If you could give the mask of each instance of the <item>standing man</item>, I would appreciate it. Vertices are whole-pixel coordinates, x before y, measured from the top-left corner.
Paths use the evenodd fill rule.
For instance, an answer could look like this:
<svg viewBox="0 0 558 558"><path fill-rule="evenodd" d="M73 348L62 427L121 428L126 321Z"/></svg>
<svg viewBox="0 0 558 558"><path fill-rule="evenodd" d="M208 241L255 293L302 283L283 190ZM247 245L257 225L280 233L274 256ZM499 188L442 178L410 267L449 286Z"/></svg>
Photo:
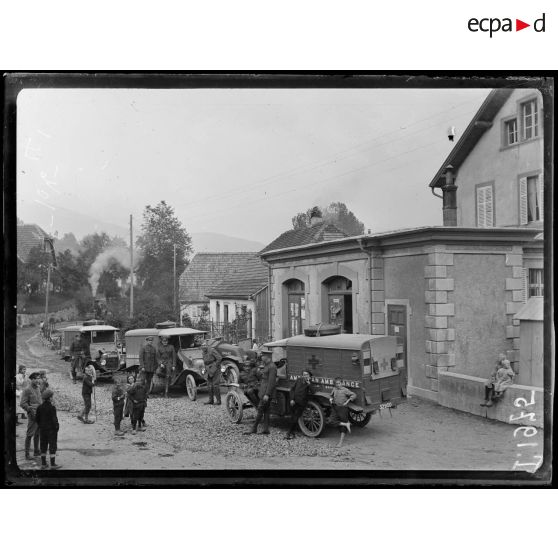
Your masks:
<svg viewBox="0 0 558 558"><path fill-rule="evenodd" d="M84 403L84 407L81 414L76 417L85 424L91 424L94 422L89 420L88 416L91 409L91 397L93 392L95 381L95 368L90 364L85 367L82 389L82 396Z"/></svg>
<svg viewBox="0 0 558 558"><path fill-rule="evenodd" d="M168 397L168 391L170 379L176 368L176 353L173 345L169 344L169 340L168 336L161 336L161 343L157 349L157 362L159 367L165 371L165 397Z"/></svg>
<svg viewBox="0 0 558 558"><path fill-rule="evenodd" d="M290 390L291 425L285 439L290 439L294 438L297 425L300 418L305 408L312 393L311 380L312 375L310 371L304 370L301 377L298 378L292 386Z"/></svg>
<svg viewBox="0 0 558 558"><path fill-rule="evenodd" d="M153 336L149 336L145 338L146 343L140 348L139 359L140 372L145 381L145 387L148 394L151 393L153 376L157 367L157 352L153 344Z"/></svg>
<svg viewBox="0 0 558 558"><path fill-rule="evenodd" d="M132 402L132 413L131 420L133 429L131 434L136 435L136 427L138 431L144 431L145 429L142 425L145 410L147 403L147 395L143 378L139 377L132 387L128 391L127 393Z"/></svg>
<svg viewBox="0 0 558 558"><path fill-rule="evenodd" d="M243 434L256 434L258 426L263 416L263 429L262 434L269 434L269 418L271 401L275 395L275 391L277 376L277 370L272 360L272 350L264 347L261 352L261 355L264 366L262 372L262 378L258 394L260 401L255 422L251 430Z"/></svg>
<svg viewBox="0 0 558 558"><path fill-rule="evenodd" d="M209 400L204 404L209 405L221 405L220 381L221 379L221 356L215 347L204 344L202 347L202 356L207 374L209 391Z"/></svg>
<svg viewBox="0 0 558 558"><path fill-rule="evenodd" d="M71 372L73 383L76 384L77 373L77 369L82 370L84 365L86 353L86 346L82 339L79 333L75 335L74 340L71 344L70 348L71 362Z"/></svg>
<svg viewBox="0 0 558 558"><path fill-rule="evenodd" d="M31 440L33 440L34 450L33 457L40 457L39 438L39 427L36 421L36 410L42 402L41 392L39 387L40 377L39 373L34 372L29 375L30 384L24 388L21 398L21 407L26 411L28 418L28 424L25 442L25 459L30 461L30 450Z"/></svg>
<svg viewBox="0 0 558 558"><path fill-rule="evenodd" d="M121 423L123 416L125 401L126 393L123 386L123 379L118 379L115 385L112 390L112 395L115 432L116 437L124 435L120 428Z"/></svg>

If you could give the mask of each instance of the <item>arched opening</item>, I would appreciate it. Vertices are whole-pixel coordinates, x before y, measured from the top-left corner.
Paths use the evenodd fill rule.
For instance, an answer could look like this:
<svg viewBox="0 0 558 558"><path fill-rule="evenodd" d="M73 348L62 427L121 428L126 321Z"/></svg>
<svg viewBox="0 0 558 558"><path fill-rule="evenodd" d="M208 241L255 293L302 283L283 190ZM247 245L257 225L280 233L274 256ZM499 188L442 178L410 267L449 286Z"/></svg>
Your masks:
<svg viewBox="0 0 558 558"><path fill-rule="evenodd" d="M286 332L288 337L302 334L303 330L303 323L306 318L305 283L297 279L292 279L283 283L283 287L285 295L284 299L286 300L285 317L284 323L287 325Z"/></svg>
<svg viewBox="0 0 558 558"><path fill-rule="evenodd" d="M321 313L326 322L331 324L340 325L343 333L353 333L353 289L351 280L343 276L333 276L323 282L323 286L325 290L327 308Z"/></svg>

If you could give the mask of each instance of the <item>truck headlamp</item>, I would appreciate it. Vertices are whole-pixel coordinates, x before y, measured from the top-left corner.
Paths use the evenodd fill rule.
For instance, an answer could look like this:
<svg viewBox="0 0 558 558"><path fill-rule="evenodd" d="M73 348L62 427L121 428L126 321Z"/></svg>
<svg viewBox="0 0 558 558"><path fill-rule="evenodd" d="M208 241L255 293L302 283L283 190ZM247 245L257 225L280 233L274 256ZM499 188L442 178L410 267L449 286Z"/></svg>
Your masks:
<svg viewBox="0 0 558 558"><path fill-rule="evenodd" d="M106 365L106 360L104 359L103 358L100 362L101 365L104 366Z"/></svg>

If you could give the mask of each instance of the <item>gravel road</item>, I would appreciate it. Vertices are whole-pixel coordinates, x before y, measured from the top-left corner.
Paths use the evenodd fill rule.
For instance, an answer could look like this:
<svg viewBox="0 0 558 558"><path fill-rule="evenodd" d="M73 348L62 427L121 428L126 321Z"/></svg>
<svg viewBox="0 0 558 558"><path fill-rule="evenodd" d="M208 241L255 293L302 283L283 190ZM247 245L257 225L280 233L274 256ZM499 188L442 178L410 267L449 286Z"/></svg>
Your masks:
<svg viewBox="0 0 558 558"><path fill-rule="evenodd" d="M511 470L516 458L517 447L513 434L514 427L445 408L418 398L410 398L390 414L385 411L381 417L375 415L364 429L355 428L342 449L335 449L338 433L330 426L319 439L312 439L299 435L293 440L284 440L287 424L286 419L272 418L270 436L244 436L255 415L254 410L248 409L241 425L231 424L223 406L206 406L207 395L202 391L197 401L191 402L182 388L175 389L168 400L158 396L150 397L146 412L147 430L134 436L129 433L129 421L125 419L128 432L121 438L113 436L111 390L113 384L100 382L96 389L97 420L95 424L85 426L74 417L81 408L81 385L72 383L69 376L69 366L55 353L42 345L36 329L18 330L17 354L18 364L25 363L29 371L41 368L47 370L50 386L55 390L55 402L61 424L59 436L59 462L71 469L287 469L490 470ZM18 462L21 468L37 468L36 463L22 461L22 450L25 428L24 424L17 429Z"/></svg>

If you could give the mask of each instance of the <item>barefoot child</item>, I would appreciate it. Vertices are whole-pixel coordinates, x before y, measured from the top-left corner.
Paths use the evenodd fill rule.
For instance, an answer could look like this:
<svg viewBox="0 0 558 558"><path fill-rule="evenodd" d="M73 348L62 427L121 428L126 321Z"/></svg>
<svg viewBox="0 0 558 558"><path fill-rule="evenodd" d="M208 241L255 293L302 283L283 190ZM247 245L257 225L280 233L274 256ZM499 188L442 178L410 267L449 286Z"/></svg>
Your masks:
<svg viewBox="0 0 558 558"><path fill-rule="evenodd" d="M330 402L332 405L333 418L337 423L340 434L340 438L337 447L341 447L347 431L350 433L350 424L348 420L348 409L347 405L356 398L356 394L342 385L342 378L335 378L334 383L334 388L331 393Z"/></svg>

